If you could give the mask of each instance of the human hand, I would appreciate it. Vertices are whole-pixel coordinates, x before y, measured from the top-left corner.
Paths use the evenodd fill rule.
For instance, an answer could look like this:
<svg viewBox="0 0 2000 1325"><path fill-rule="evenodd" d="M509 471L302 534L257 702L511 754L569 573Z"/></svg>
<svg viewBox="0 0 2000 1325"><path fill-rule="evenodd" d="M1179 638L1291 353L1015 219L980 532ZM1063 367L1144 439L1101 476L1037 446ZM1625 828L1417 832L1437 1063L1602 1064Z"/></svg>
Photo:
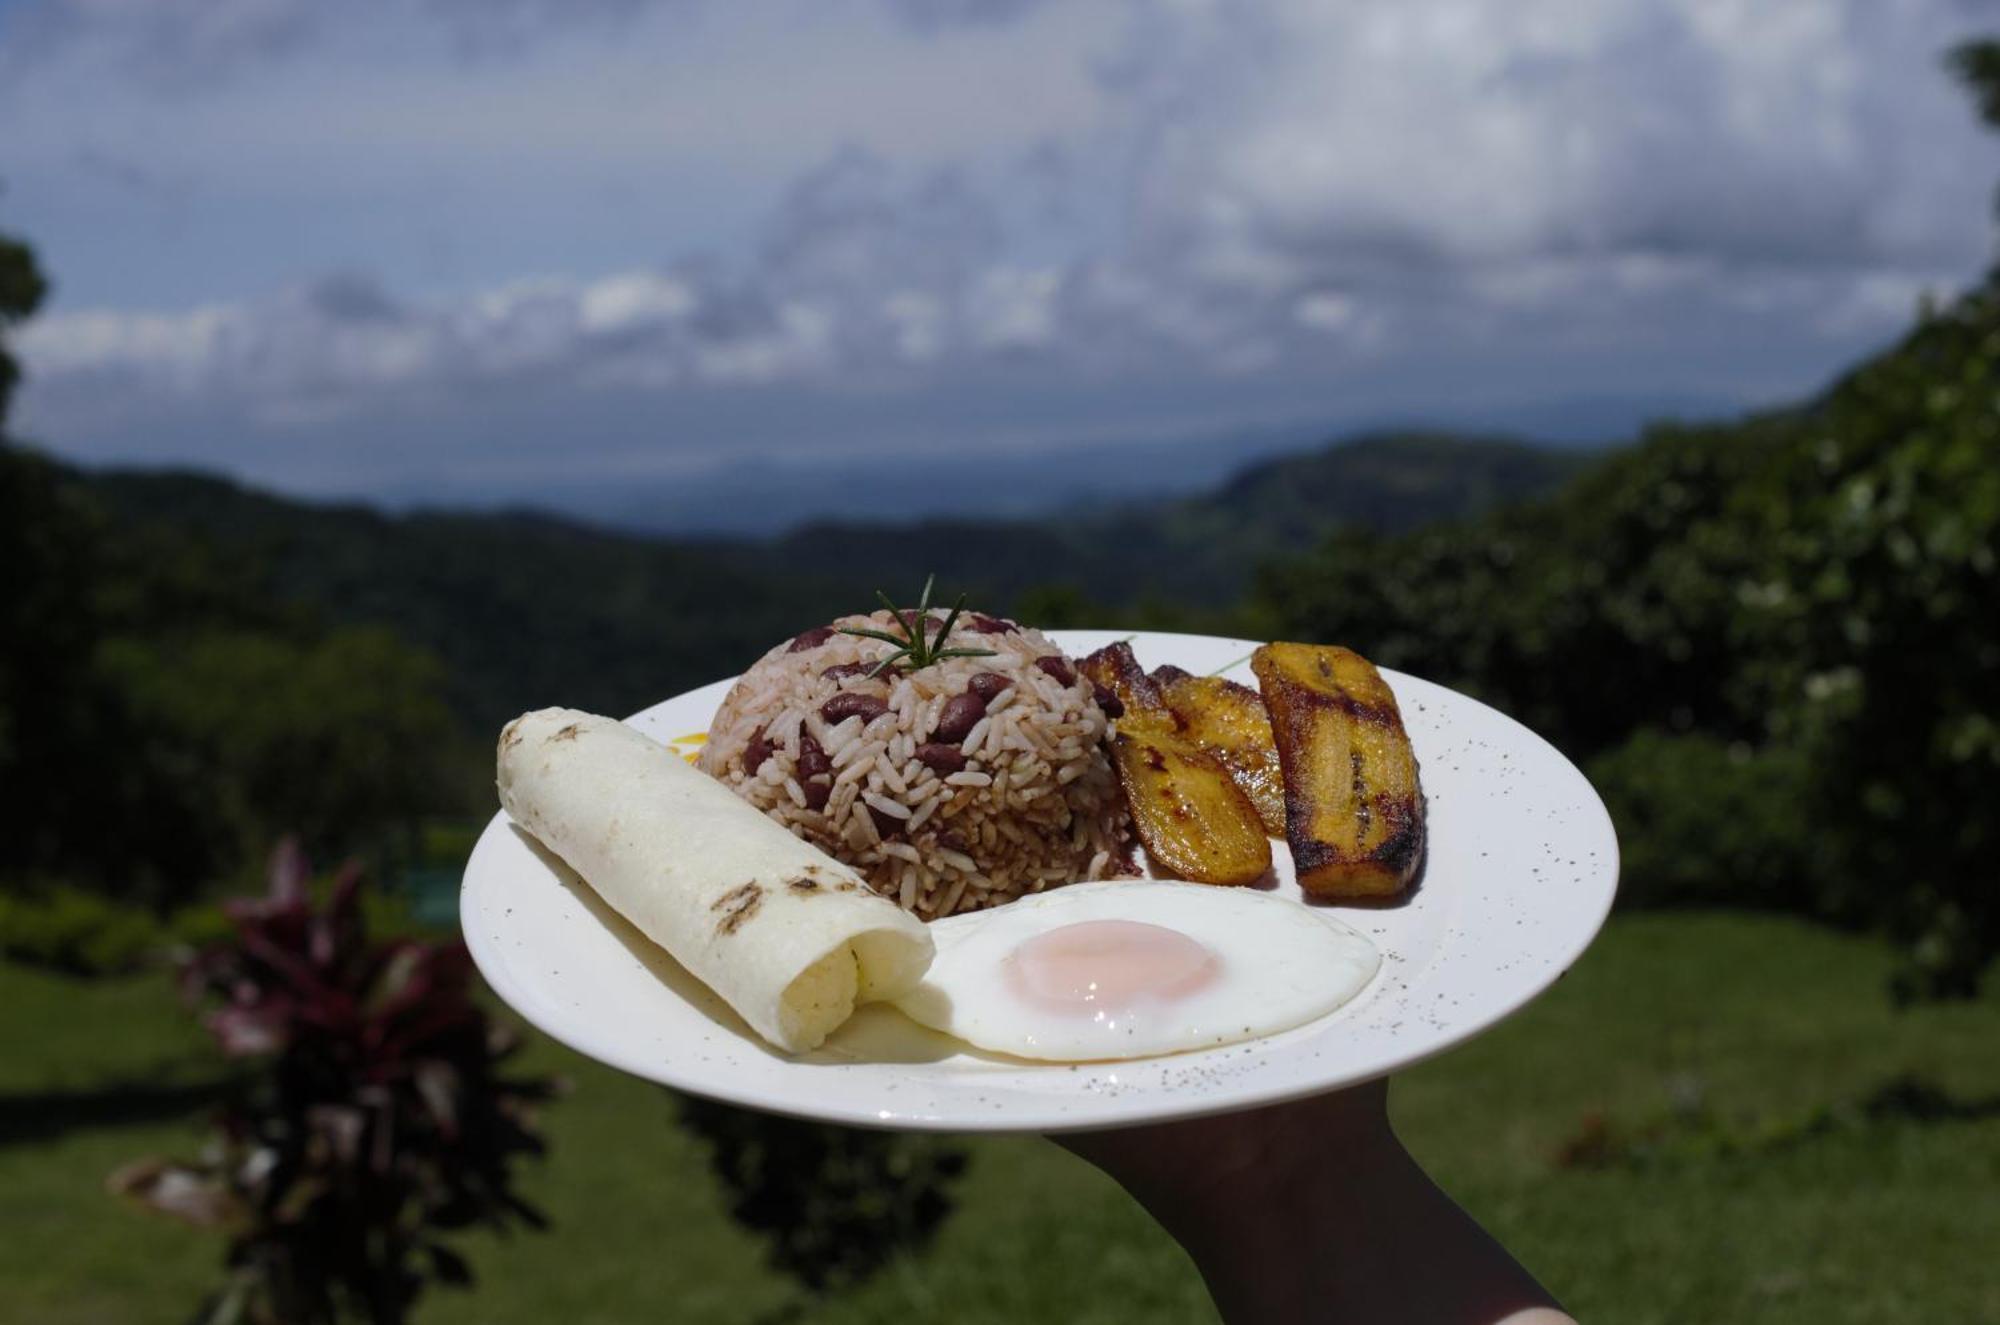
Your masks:
<svg viewBox="0 0 2000 1325"><path fill-rule="evenodd" d="M1388 1121L1386 1080L1255 1110L1119 1130L1066 1134L1056 1141L1113 1177L1189 1251L1228 1325L1290 1325L1294 1322L1422 1322L1434 1325L1575 1325L1547 1292L1428 1178L1401 1145Z"/></svg>

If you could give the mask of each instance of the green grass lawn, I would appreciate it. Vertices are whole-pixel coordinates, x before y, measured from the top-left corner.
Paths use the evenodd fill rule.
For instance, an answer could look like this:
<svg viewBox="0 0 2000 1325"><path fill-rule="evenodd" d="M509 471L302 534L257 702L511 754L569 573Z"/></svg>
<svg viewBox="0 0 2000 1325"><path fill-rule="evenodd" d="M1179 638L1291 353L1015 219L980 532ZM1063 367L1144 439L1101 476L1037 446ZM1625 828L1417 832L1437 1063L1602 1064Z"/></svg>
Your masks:
<svg viewBox="0 0 2000 1325"><path fill-rule="evenodd" d="M1684 914L1618 919L1576 971L1516 1021L1400 1081L1394 1104L1401 1130L1433 1173L1587 1321L2000 1322L2000 998L1896 1013L1882 996L1889 954L1875 944L1776 919ZM218 1069L160 977L86 984L0 966L0 1321L177 1323L211 1278L219 1248L211 1236L126 1209L102 1191L105 1173L130 1157L195 1150L194 1088ZM575 1087L546 1117L553 1151L524 1184L554 1221L549 1234L467 1240L479 1287L434 1295L419 1314L426 1325L770 1321L798 1294L762 1267L757 1243L730 1225L697 1146L677 1129L663 1093L537 1041L529 1066L566 1075ZM807 1312L814 1322L1213 1320L1190 1263L1107 1181L1043 1140L979 1139L957 1213L933 1247ZM1558 1165L1566 1144L1607 1137L1602 1163ZM1902 1107L1867 1103L1900 1078ZM1320 1254L1301 1229L1300 1254Z"/></svg>

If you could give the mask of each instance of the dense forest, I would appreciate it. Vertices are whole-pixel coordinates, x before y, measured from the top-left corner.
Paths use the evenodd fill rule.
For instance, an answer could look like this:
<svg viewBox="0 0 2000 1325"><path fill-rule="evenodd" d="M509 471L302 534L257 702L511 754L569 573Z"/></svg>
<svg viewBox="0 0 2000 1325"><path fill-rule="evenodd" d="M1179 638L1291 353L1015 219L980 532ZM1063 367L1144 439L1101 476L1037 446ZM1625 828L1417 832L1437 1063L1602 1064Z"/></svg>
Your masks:
<svg viewBox="0 0 2000 1325"><path fill-rule="evenodd" d="M200 473L64 472L69 487L119 527L204 547L249 577L248 588L273 600L304 604L328 621L387 626L447 664L447 694L460 717L475 730L489 730L528 706L556 700L620 712L729 673L800 625L873 603L873 591L912 592L928 572L985 605L1012 608L1053 626L1141 614L1155 620L1215 619L1233 610L1266 557L1305 549L1336 524L1394 533L1546 493L1584 466L1583 455L1495 440L1401 435L1363 438L1251 467L1216 492L1180 501L1068 512L1033 521L824 522L767 541L675 540L613 533L535 513L386 515L364 507L299 504Z"/></svg>
<svg viewBox="0 0 2000 1325"><path fill-rule="evenodd" d="M518 709L556 701L618 712L736 669L774 639L936 572L944 585L1046 625L1134 623L1344 642L1390 665L1465 689L1524 719L1584 765L1612 805L1626 854L1625 902L1773 907L1894 933L1906 946L1905 995L1969 994L2000 945L2000 855L1989 810L2000 798L2000 281L1992 278L1945 306L1925 308L1904 338L1800 405L1731 422L1657 428L1619 451L1583 456L1486 439L1377 436L1262 465L1201 498L1020 521L820 524L765 543L636 539L529 513L385 515L358 507L303 505L196 474L80 473L15 444L0 447L0 551L10 589L0 610L0 900L82 889L164 908L236 879L281 831L299 830L317 852L393 849L419 822L485 813L488 733ZM26 248L0 248L0 327L31 312L43 289ZM2000 90L2000 59L1974 51L1961 66L1978 86Z"/></svg>
<svg viewBox="0 0 2000 1325"><path fill-rule="evenodd" d="M487 734L520 710L556 701L620 713L730 672L800 626L868 605L877 586L898 592L930 571L984 603L1052 624L1131 618L1226 625L1267 549L1312 545L1314 492L1342 494L1328 505L1385 534L1547 491L1580 466L1579 456L1498 442L1418 436L1365 439L1251 468L1221 491L1196 499L1030 521L817 525L768 542L681 541L616 534L533 513L387 515L364 507L303 504L198 473L82 472L18 446L0 450L0 487L13 537L8 556L37 591L14 602L8 711L19 734L8 761L35 790L15 807L12 870L74 878L151 902L178 900L235 871L277 833L296 830L321 852L381 845L421 819L485 811ZM1167 597L1175 571L1200 566L1209 590ZM126 826L115 835L90 830L108 814Z"/></svg>

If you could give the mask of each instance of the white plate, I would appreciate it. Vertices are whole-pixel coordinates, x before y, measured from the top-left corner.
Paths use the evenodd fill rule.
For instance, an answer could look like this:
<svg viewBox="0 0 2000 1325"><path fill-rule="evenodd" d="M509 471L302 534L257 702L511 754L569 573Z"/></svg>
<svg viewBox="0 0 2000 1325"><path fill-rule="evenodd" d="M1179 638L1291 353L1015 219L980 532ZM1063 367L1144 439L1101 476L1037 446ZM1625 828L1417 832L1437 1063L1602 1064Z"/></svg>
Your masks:
<svg viewBox="0 0 2000 1325"><path fill-rule="evenodd" d="M1489 707L1432 683L1387 671L1413 742L1428 803L1428 858L1418 888L1397 904L1330 908L1382 948L1383 969L1356 1000L1317 1022L1247 1043L1150 1059L1065 1067L977 1054L880 1006L866 1007L820 1051L792 1058L768 1048L719 999L610 911L584 886L500 814L490 823L468 861L461 894L461 923L472 954L491 987L530 1023L588 1056L669 1086L745 1106L831 1122L896 1129L981 1132L1082 1130L1217 1113L1328 1091L1406 1068L1488 1029L1542 992L1579 957L1599 929L1616 891L1617 846L1606 810L1582 775L1546 741ZM1199 674L1225 667L1246 680L1252 642L1175 634L1139 634L1131 643L1145 667L1172 663ZM730 683L725 681L664 701L627 721L663 742L704 730ZM1107 631L1051 632L1074 657L1124 636ZM1280 893L1299 897L1283 844L1274 844Z"/></svg>

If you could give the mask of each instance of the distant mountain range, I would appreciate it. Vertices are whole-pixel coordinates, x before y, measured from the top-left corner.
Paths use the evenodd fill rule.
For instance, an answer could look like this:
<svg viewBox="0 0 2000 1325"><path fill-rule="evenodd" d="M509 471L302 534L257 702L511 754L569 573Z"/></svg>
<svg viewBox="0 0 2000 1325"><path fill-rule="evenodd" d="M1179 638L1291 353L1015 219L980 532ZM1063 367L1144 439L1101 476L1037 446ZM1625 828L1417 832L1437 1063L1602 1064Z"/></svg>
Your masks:
<svg viewBox="0 0 2000 1325"><path fill-rule="evenodd" d="M75 473L75 480L121 520L164 524L212 545L237 564L253 566L269 591L336 621L384 623L443 659L460 716L482 730L527 707L557 702L621 712L733 670L801 626L871 605L876 588L913 599L926 575L994 610L1066 602L1072 612L1128 616L1154 599L1180 610L1225 609L1239 598L1262 561L1312 547L1340 526L1397 532L1549 493L1591 461L1592 452L1430 432L1366 436L1252 464L1209 491L1188 498L1070 507L1034 517L847 520L809 524L775 538L679 538L615 532L535 512L389 514L363 505L306 504L198 473L119 470Z"/></svg>
<svg viewBox="0 0 2000 1325"><path fill-rule="evenodd" d="M1633 438L1654 422L1734 417L1744 407L1740 400L1666 392L1565 397L1515 405L1483 405L1476 413L1434 409L1424 416L1341 421L1337 428L1295 421L1203 429L1162 436L1089 436L1032 444L1019 437L987 446L973 440L913 449L907 439L879 450L730 458L670 475L640 471L606 475L588 462L532 480L468 470L427 474L387 488L354 491L350 497L392 510L453 509L501 510L523 503L599 526L671 536L766 538L814 521L867 519L860 513L887 510L920 513L929 518L1032 520L1053 511L1110 505L1155 504L1210 494L1248 466L1313 450L1328 438L1427 434L1528 437L1547 447L1599 448L1608 439Z"/></svg>

